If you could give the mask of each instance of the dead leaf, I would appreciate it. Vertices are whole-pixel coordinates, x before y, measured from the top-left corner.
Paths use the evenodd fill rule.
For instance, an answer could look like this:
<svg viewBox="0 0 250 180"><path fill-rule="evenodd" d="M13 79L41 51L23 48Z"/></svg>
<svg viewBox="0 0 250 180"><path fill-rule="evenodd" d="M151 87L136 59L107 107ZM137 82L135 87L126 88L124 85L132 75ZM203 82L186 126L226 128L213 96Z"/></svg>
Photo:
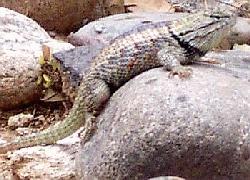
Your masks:
<svg viewBox="0 0 250 180"><path fill-rule="evenodd" d="M44 44L43 43L42 48L44 61L49 61L51 57L51 48L48 46Z"/></svg>
<svg viewBox="0 0 250 180"><path fill-rule="evenodd" d="M174 9L173 9L171 5L164 0L125 0L125 5L129 11L136 12L173 12Z"/></svg>
<svg viewBox="0 0 250 180"><path fill-rule="evenodd" d="M62 94L59 94L59 93L52 90L53 89L48 89L45 94L43 98L39 100L46 102L57 102L64 101L65 99Z"/></svg>
<svg viewBox="0 0 250 180"><path fill-rule="evenodd" d="M111 0L104 2L106 3L105 8L108 12L108 14L116 14L124 12L125 8L124 10L124 0Z"/></svg>

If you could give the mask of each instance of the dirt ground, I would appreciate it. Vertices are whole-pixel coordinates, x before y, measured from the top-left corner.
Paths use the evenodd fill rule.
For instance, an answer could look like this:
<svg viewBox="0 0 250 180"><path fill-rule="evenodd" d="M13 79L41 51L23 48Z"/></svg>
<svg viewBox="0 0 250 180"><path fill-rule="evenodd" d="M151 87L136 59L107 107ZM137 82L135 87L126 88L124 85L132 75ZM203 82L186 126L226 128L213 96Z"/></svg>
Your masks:
<svg viewBox="0 0 250 180"><path fill-rule="evenodd" d="M71 106L71 104L66 102L60 102L39 102L30 106L20 109L10 111L0 112L0 136L1 134L0 143L9 142L17 136L20 135L24 135L32 132L33 133L38 132L51 126L57 122L63 120ZM34 160L35 158L40 159L45 162L44 159L45 155L42 159L40 154L35 152L35 149L30 158L19 156L14 156L11 151L6 154L0 155L0 179L24 179L19 176L20 172L18 171L23 168L22 164L27 166L28 161ZM8 125L8 121L12 116L23 114L28 115L32 115L28 121L23 124L23 127L13 127ZM27 179L37 179L35 178L29 178ZM36 162L39 163L39 161Z"/></svg>

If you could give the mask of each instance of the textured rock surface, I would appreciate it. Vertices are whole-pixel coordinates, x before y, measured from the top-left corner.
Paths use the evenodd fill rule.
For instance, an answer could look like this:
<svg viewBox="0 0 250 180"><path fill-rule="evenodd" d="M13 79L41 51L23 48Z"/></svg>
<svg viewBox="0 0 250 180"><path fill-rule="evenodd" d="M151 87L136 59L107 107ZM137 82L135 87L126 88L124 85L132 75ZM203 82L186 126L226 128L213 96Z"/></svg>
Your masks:
<svg viewBox="0 0 250 180"><path fill-rule="evenodd" d="M233 28L230 38L228 41L232 44L236 43L241 44L250 44L250 19L248 18L243 18L239 17L238 16L237 21L236 25Z"/></svg>
<svg viewBox="0 0 250 180"><path fill-rule="evenodd" d="M45 42L49 41L50 37L48 35L37 23L30 19L25 16L15 12L1 7L0 10L0 52L0 97L0 109L9 109L21 104L25 104L38 98L40 93L40 90L35 83L35 76L39 68L38 62L38 58L41 53L41 44Z"/></svg>
<svg viewBox="0 0 250 180"><path fill-rule="evenodd" d="M179 177L173 176L162 176L160 177L151 178L148 180L184 180L184 179Z"/></svg>
<svg viewBox="0 0 250 180"><path fill-rule="evenodd" d="M207 1L201 0L168 0L169 3L173 4L176 8L177 12L179 8L179 10L187 12L192 11L190 12L194 11L208 9L214 9L215 7L219 7L221 10L228 9L232 8L231 9L235 10L236 9L232 7L229 5L235 6L233 5L237 3L235 2L242 2L242 0L235 0L231 1L225 0L220 1L214 0L205 0Z"/></svg>
<svg viewBox="0 0 250 180"><path fill-rule="evenodd" d="M54 30L58 32L67 33L77 30L81 26L92 20L105 16L112 14L120 13L124 12L124 0L97 0L93 1L89 0L42 0L44 1L38 0L0 0L0 6L7 7L14 10L26 15L37 21L41 25L47 30Z"/></svg>
<svg viewBox="0 0 250 180"><path fill-rule="evenodd" d="M236 50L226 50L228 51L213 52L209 52L206 56L206 58L211 59L213 59L220 63L221 64L215 65L211 65L207 64L207 66L213 67L217 68L217 70L223 71L234 76L234 77L244 79L249 82L250 82L250 51Z"/></svg>
<svg viewBox="0 0 250 180"><path fill-rule="evenodd" d="M0 7L0 109L10 109L19 106L23 104L27 104L35 100L39 99L41 89L37 86L36 81L36 77L38 73L40 65L38 63L38 59L41 54L41 47L43 43L54 42L45 31L33 20L23 15L8 9ZM61 47L56 49L65 50L74 47L71 45L59 43ZM57 46L55 44L51 47Z"/></svg>
<svg viewBox="0 0 250 180"><path fill-rule="evenodd" d="M79 140L76 134L63 140L52 146L38 146L29 148L25 148L14 152L15 153L5 155L0 157L0 180L21 179L31 179L36 180L34 179L59 180L72 180L76 179L75 176L75 158L74 160L76 150L75 150L78 146Z"/></svg>
<svg viewBox="0 0 250 180"><path fill-rule="evenodd" d="M132 179L136 177L140 179L165 175L175 175L189 179L250 179L250 139L249 135L250 129L250 85L248 79L236 77L219 67L215 68L197 65L196 67L192 66L194 71L191 79L182 81L178 78L168 79L168 74L161 69L151 70L138 76L126 84L115 93L103 112L98 119L98 130L94 137L83 147L77 160L77 168L81 177L90 178L97 177L101 179Z"/></svg>
<svg viewBox="0 0 250 180"><path fill-rule="evenodd" d="M103 18L101 18L97 21L92 22L78 30L78 31L74 33L69 36L69 42L76 46L78 46L92 44L96 43L101 44L108 44L110 40L111 40L120 35L141 25L153 22L167 21L171 21L179 18L186 14L182 13L177 13L173 14L169 13L158 13L160 12L150 13L151 12L144 13L140 12L142 13L135 13L119 14Z"/></svg>

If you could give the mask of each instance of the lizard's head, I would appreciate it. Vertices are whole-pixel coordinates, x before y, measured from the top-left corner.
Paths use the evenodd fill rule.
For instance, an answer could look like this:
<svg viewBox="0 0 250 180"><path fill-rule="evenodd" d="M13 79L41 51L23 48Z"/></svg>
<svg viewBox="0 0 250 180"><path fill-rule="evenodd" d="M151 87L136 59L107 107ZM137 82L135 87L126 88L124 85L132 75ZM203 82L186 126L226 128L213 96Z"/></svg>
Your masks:
<svg viewBox="0 0 250 180"><path fill-rule="evenodd" d="M174 21L170 27L170 31L175 38L178 39L179 43L184 46L188 49L192 50L193 49L197 49L200 53L205 53L210 50L217 46L225 36L227 36L230 31L231 27L236 23L236 18L228 13L220 12L214 12L201 12L194 14L188 16L180 20Z"/></svg>

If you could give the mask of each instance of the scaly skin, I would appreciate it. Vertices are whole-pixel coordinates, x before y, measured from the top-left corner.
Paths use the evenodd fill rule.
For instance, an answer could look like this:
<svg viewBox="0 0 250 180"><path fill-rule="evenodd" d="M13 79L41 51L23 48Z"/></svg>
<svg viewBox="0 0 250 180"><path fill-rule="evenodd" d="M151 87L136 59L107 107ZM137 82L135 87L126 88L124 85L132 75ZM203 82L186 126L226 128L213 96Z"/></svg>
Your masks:
<svg viewBox="0 0 250 180"><path fill-rule="evenodd" d="M67 117L59 124L37 134L30 136L18 138L11 142L0 146L0 153L4 153L11 150L42 144L52 144L59 140L64 138L73 133L83 125L85 125L84 143L93 135L95 128L95 116L100 111L104 104L109 98L111 93L135 76L149 69L162 66L167 70L170 70L172 75L177 74L183 78L188 77L191 73L190 69L184 67L180 64L186 64L195 60L213 48L221 41L222 37L228 33L231 27L235 22L234 18L222 15L214 16L203 13L197 13L173 22L170 25L169 22L163 22L147 25L132 31L128 32L112 41L110 45L102 50L100 54L96 56L89 71L81 83L77 96L72 109Z"/></svg>

